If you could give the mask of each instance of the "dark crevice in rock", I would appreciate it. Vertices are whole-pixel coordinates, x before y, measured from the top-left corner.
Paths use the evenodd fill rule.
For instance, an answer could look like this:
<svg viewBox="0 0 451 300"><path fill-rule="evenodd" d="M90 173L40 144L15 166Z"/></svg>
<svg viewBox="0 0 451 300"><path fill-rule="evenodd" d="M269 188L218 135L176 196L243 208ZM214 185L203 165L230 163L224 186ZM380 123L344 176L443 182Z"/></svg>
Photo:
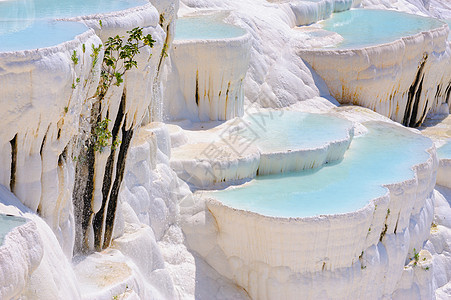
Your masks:
<svg viewBox="0 0 451 300"><path fill-rule="evenodd" d="M394 234L398 233L397 232L397 229L399 221L400 216L400 212L399 211L398 216L394 230Z"/></svg>
<svg viewBox="0 0 451 300"><path fill-rule="evenodd" d="M114 172L114 161L116 154L116 148L111 146L111 152L107 160L103 181L102 190L102 204L100 210L96 213L93 221L95 244L96 250L100 251L103 243L102 239L103 237L105 214L106 207L109 205L111 188L113 172ZM114 142L117 138L124 118L125 100L125 89L120 104L113 128L112 133L112 139Z"/></svg>
<svg viewBox="0 0 451 300"><path fill-rule="evenodd" d="M427 53L425 53L421 62L420 63L415 79L409 89L407 103L404 115L402 125L412 127L422 122L417 122L418 116L417 117L419 104L421 98L422 86L424 78L423 70L425 66L428 57Z"/></svg>
<svg viewBox="0 0 451 300"><path fill-rule="evenodd" d="M58 160L58 166L60 166L60 168L67 159L68 146L66 146L61 154L59 155Z"/></svg>
<svg viewBox="0 0 451 300"><path fill-rule="evenodd" d="M160 71L161 67L165 57L168 55L167 52L169 47L170 29L170 25L169 23L166 27L166 36L165 41L163 45L162 51L160 57L157 69L157 75L156 77L158 78Z"/></svg>
<svg viewBox="0 0 451 300"><path fill-rule="evenodd" d="M450 82L445 92L445 102L449 104L450 97L451 91L451 82Z"/></svg>
<svg viewBox="0 0 451 300"><path fill-rule="evenodd" d="M197 106L199 106L199 78L198 69L196 72L196 79L195 96L195 101Z"/></svg>
<svg viewBox="0 0 451 300"><path fill-rule="evenodd" d="M117 206L119 191L123 178L125 170L126 162L126 158L133 134L133 129L125 130L125 125L122 129L122 141L119 152L118 157L116 169L116 174L114 183L111 191L110 198L108 204L108 209L105 222L105 235L104 239L103 248L107 248L110 244L113 232L115 218Z"/></svg>
<svg viewBox="0 0 451 300"><path fill-rule="evenodd" d="M75 237L74 254L81 252L85 252L89 250L89 244L87 231L94 212L92 206L94 191L95 158L95 150L89 137L84 141L82 142L83 147L78 156L76 168L76 177L73 195L74 213L76 228ZM100 103L94 103L91 113L92 124L100 121ZM94 133L94 126L91 126L91 133Z"/></svg>
<svg viewBox="0 0 451 300"><path fill-rule="evenodd" d="M421 123L422 122L420 116L418 115L419 105L421 98L422 89L424 80L424 73L420 82L417 90L415 94L415 100L413 104L413 107L411 116L410 121L408 126L411 127L418 127ZM427 104L426 102L425 109L426 111Z"/></svg>
<svg viewBox="0 0 451 300"><path fill-rule="evenodd" d="M17 133L11 141L10 140L11 150L11 162L10 189L11 192L14 192L16 178L16 174L17 154Z"/></svg>

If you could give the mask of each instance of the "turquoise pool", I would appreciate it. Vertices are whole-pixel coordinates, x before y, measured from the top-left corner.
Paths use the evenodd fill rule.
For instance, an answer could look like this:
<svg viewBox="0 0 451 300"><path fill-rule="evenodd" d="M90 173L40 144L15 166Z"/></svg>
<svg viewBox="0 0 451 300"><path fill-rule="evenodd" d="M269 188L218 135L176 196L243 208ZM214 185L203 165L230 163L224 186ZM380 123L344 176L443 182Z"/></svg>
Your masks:
<svg viewBox="0 0 451 300"><path fill-rule="evenodd" d="M7 22L0 22L1 25L6 25L10 30L0 35L0 52L16 51L41 48L54 46L67 41L72 40L78 35L88 30L88 29L84 24L75 22L70 22L39 20L30 22L23 28L17 29L18 24Z"/></svg>
<svg viewBox="0 0 451 300"><path fill-rule="evenodd" d="M5 1L0 1L0 52L11 51L26 50L54 46L63 42L71 40L77 35L87 30L86 25L69 22L56 22L55 19L113 12L147 4L148 0L36 0L10 0Z"/></svg>
<svg viewBox="0 0 451 300"><path fill-rule="evenodd" d="M248 122L249 126L245 128L239 133L248 140L255 139L255 145L259 147L262 151L273 152L292 150L316 148L327 145L330 141L346 139L352 126L350 121L329 115L323 114L315 114L292 111L266 111L264 112L251 114L244 117L244 120Z"/></svg>
<svg viewBox="0 0 451 300"><path fill-rule="evenodd" d="M0 1L0 20L15 19L33 19L52 18L50 19L89 15L102 13L106 13L123 10L149 3L147 0L16 0L10 1Z"/></svg>
<svg viewBox="0 0 451 300"><path fill-rule="evenodd" d="M333 14L332 17L319 23L323 29L335 32L343 36L344 40L337 48L358 48L391 42L403 37L412 35L442 26L445 23L437 19L424 17L400 12L385 10L355 9Z"/></svg>
<svg viewBox="0 0 451 300"><path fill-rule="evenodd" d="M190 40L213 39L222 39L239 37L247 33L244 29L228 24L224 23L220 17L216 15L204 15L200 16L179 18L176 23L175 40Z"/></svg>
<svg viewBox="0 0 451 300"><path fill-rule="evenodd" d="M21 225L25 224L27 221L27 219L20 217L12 216L1 214L0 215L0 246L2 245L5 237L7 233L8 233L14 228Z"/></svg>
<svg viewBox="0 0 451 300"><path fill-rule="evenodd" d="M451 140L448 141L448 142L439 148L437 149L437 153L438 157L442 159L446 158L447 159L451 159Z"/></svg>
<svg viewBox="0 0 451 300"><path fill-rule="evenodd" d="M404 181L413 177L412 166L426 161L430 156L425 150L432 146L432 141L426 137L413 133L406 129L386 123L372 122L365 124L369 130L367 134L354 139L342 162L330 164L322 168L286 174L261 176L241 186L229 188L225 190L213 192L206 192L205 195L213 197L227 205L236 208L256 212L267 216L290 217L303 217L328 214L344 213L357 210L365 206L369 200L384 195L386 190L382 185Z"/></svg>

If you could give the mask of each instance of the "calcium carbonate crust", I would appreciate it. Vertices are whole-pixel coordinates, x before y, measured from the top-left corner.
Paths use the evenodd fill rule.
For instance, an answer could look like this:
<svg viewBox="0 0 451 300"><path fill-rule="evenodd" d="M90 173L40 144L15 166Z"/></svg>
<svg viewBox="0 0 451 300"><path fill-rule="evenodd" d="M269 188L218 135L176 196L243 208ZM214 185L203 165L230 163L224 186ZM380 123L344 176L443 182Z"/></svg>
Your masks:
<svg viewBox="0 0 451 300"><path fill-rule="evenodd" d="M313 297L327 296L334 298L358 296L368 296L375 298L393 294L401 277L408 254L412 257L414 248L421 249L423 242L427 240L433 213L433 208L431 200L435 184L435 177L438 164L434 145L428 149L429 159L423 163L413 166L414 177L403 182L385 185L388 191L385 195L369 201L367 205L357 211L348 213L301 218L288 218L264 216L257 213L233 208L211 198L206 199L206 208L212 213L216 230L216 241L209 241L217 246L209 246L210 252L200 246L190 243L190 228L187 232L189 245L198 252L223 275L232 279L248 291L253 298L270 298L269 289L276 290L290 297L299 293ZM386 288L378 288L375 293L360 289L346 289L345 294L334 294L334 284L324 286L314 280L327 276L343 275L341 286L352 283L348 282L361 275L367 264L372 266L366 276L380 276L386 272L396 274L380 284ZM393 251L390 266L381 262L379 268L375 258L382 254L380 247L386 244L387 249L400 243L406 244L399 253ZM300 276L313 284L318 284L318 289L301 292L303 283L292 281ZM348 278L343 272L351 272L355 274ZM408 284L421 284L411 279ZM388 268L380 275L380 268ZM212 251L223 254L213 255ZM319 274L313 277L307 274ZM368 258L368 263L363 262Z"/></svg>
<svg viewBox="0 0 451 300"><path fill-rule="evenodd" d="M451 188L451 159L445 158L443 158L439 160L439 166L437 176L437 184L440 185L450 188Z"/></svg>
<svg viewBox="0 0 451 300"><path fill-rule="evenodd" d="M447 42L448 26L445 24L440 27L396 40L392 42L358 49L298 49L298 55L311 65L314 70L325 80L333 96L342 103L350 103L364 106L407 126L418 126L424 119L429 111L439 111L442 104L446 102L446 93L443 93L451 80L451 70L442 66L450 63L451 53ZM416 113L412 107L416 105L418 107Z"/></svg>
<svg viewBox="0 0 451 300"><path fill-rule="evenodd" d="M0 247L0 299L10 299L16 297L26 286L31 275L40 263L43 256L43 243L37 230L36 224L33 221L29 220L24 224L16 227L6 234L3 243Z"/></svg>
<svg viewBox="0 0 451 300"><path fill-rule="evenodd" d="M249 63L249 52L251 45L251 35L244 30L242 36L220 39L202 39L174 40L171 58L174 70L170 73L168 83L165 88L166 92L164 104L166 113L173 120L184 119L204 121L217 120L228 120L243 115L244 99L243 81L245 77Z"/></svg>

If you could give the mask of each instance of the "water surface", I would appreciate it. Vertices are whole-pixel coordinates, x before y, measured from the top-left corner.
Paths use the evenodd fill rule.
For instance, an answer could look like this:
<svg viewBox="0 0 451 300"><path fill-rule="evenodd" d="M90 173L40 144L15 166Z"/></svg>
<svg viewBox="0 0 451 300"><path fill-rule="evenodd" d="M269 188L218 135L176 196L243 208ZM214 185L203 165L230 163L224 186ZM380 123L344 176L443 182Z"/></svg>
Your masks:
<svg viewBox="0 0 451 300"><path fill-rule="evenodd" d="M249 126L245 128L239 133L248 140L255 139L255 145L264 151L273 152L292 150L318 148L326 145L333 141L346 139L352 125L351 121L325 114L316 114L293 111L265 111L244 116L244 120L248 122Z"/></svg>
<svg viewBox="0 0 451 300"><path fill-rule="evenodd" d="M219 15L204 15L200 16L179 18L176 22L175 40L190 40L213 39L222 39L239 37L245 34L245 30L236 26L224 23Z"/></svg>
<svg viewBox="0 0 451 300"><path fill-rule="evenodd" d="M88 29L84 24L76 22L53 21L49 20L37 20L24 23L8 22L0 22L0 26L6 24L6 27L10 29L6 32L0 32L0 52L27 50L49 47L54 46L67 41L72 40L78 35L88 30Z"/></svg>
<svg viewBox="0 0 451 300"><path fill-rule="evenodd" d="M354 138L342 161L327 165L323 168L284 174L261 176L241 186L215 192L206 192L206 195L211 196L231 207L256 212L268 216L291 217L300 217L351 212L364 207L370 200L385 194L387 190L381 185L399 182L413 178L412 166L426 161L430 156L425 150L432 146L432 141L424 136L413 133L406 129L386 123L371 122L365 124L370 131L365 135Z"/></svg>
<svg viewBox="0 0 451 300"><path fill-rule="evenodd" d="M1 214L0 215L0 246L2 245L5 237L7 233L8 233L14 228L21 225L25 224L27 221L27 219L20 217L12 216Z"/></svg>
<svg viewBox="0 0 451 300"><path fill-rule="evenodd" d="M402 37L410 36L420 32L429 30L443 26L444 22L434 18L429 18L400 12L385 10L357 9L352 9L347 11L332 14L331 18L320 22L319 23L323 29L335 32L343 36L344 40L337 48L356 48L392 42Z"/></svg>
<svg viewBox="0 0 451 300"><path fill-rule="evenodd" d="M440 159L445 159L443 158L450 159L451 159L451 140L449 140L449 141L439 148L437 150L437 154Z"/></svg>

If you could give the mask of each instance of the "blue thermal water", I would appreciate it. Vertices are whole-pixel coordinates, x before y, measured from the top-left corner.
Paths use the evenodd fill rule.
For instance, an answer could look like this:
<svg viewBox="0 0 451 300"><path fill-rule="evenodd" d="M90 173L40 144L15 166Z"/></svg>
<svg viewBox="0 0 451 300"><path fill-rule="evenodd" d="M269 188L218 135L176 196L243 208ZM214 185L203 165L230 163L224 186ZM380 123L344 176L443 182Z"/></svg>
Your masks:
<svg viewBox="0 0 451 300"><path fill-rule="evenodd" d="M6 33L0 34L0 52L27 50L48 47L57 45L66 41L73 40L78 35L89 29L84 24L75 22L70 22L39 20L37 21L31 21L27 23L27 26L16 31L10 31ZM4 24L6 22L0 22L0 24Z"/></svg>
<svg viewBox="0 0 451 300"><path fill-rule="evenodd" d="M266 111L247 115L244 119L249 124L238 133L249 141L251 141L263 151L277 152L281 151L316 148L327 145L331 141L347 139L349 128L353 127L351 122L347 120L323 114L315 114L292 111Z"/></svg>
<svg viewBox="0 0 451 300"><path fill-rule="evenodd" d="M432 146L432 141L426 137L413 133L406 129L386 123L370 122L365 124L370 131L365 135L354 138L349 149L341 162L331 164L319 169L284 174L261 176L241 186L229 188L225 190L205 193L217 199L227 205L235 208L247 210L269 216L290 217L302 217L350 212L364 207L370 200L385 194L387 190L381 185L399 182L412 178L414 174L411 167L416 164L424 162L430 157L426 150Z"/></svg>
<svg viewBox="0 0 451 300"><path fill-rule="evenodd" d="M335 32L343 36L344 40L337 48L357 48L391 42L402 37L408 36L443 26L444 22L437 19L423 17L415 15L392 11L384 10L356 9L333 14L331 18L320 22L322 28L326 30Z"/></svg>
<svg viewBox="0 0 451 300"><path fill-rule="evenodd" d="M123 10L134 7L144 5L150 2L146 0L18 0L16 1L0 1L0 20L23 19L36 19L49 18L53 19L88 15L102 13L106 13Z"/></svg>
<svg viewBox="0 0 451 300"><path fill-rule="evenodd" d="M451 140L448 141L448 142L439 148L437 150L437 154L440 159L442 159L446 158L447 159L451 159Z"/></svg>
<svg viewBox="0 0 451 300"><path fill-rule="evenodd" d="M41 0L10 0L5 1L0 1L0 51L11 51L26 50L53 46L66 41L74 39L75 36L87 30L87 27L81 24L58 22L54 22L55 19L89 15L101 13L107 13L126 9L147 4L148 0Z"/></svg>
<svg viewBox="0 0 451 300"><path fill-rule="evenodd" d="M28 221L24 218L19 217L4 215L5 214L0 214L0 247L3 243L5 235L8 233L14 228L21 225L26 223Z"/></svg>
<svg viewBox="0 0 451 300"><path fill-rule="evenodd" d="M176 23L175 40L188 40L211 39L221 39L238 37L245 34L245 30L236 26L224 23L217 15L203 15L201 16L179 18Z"/></svg>

